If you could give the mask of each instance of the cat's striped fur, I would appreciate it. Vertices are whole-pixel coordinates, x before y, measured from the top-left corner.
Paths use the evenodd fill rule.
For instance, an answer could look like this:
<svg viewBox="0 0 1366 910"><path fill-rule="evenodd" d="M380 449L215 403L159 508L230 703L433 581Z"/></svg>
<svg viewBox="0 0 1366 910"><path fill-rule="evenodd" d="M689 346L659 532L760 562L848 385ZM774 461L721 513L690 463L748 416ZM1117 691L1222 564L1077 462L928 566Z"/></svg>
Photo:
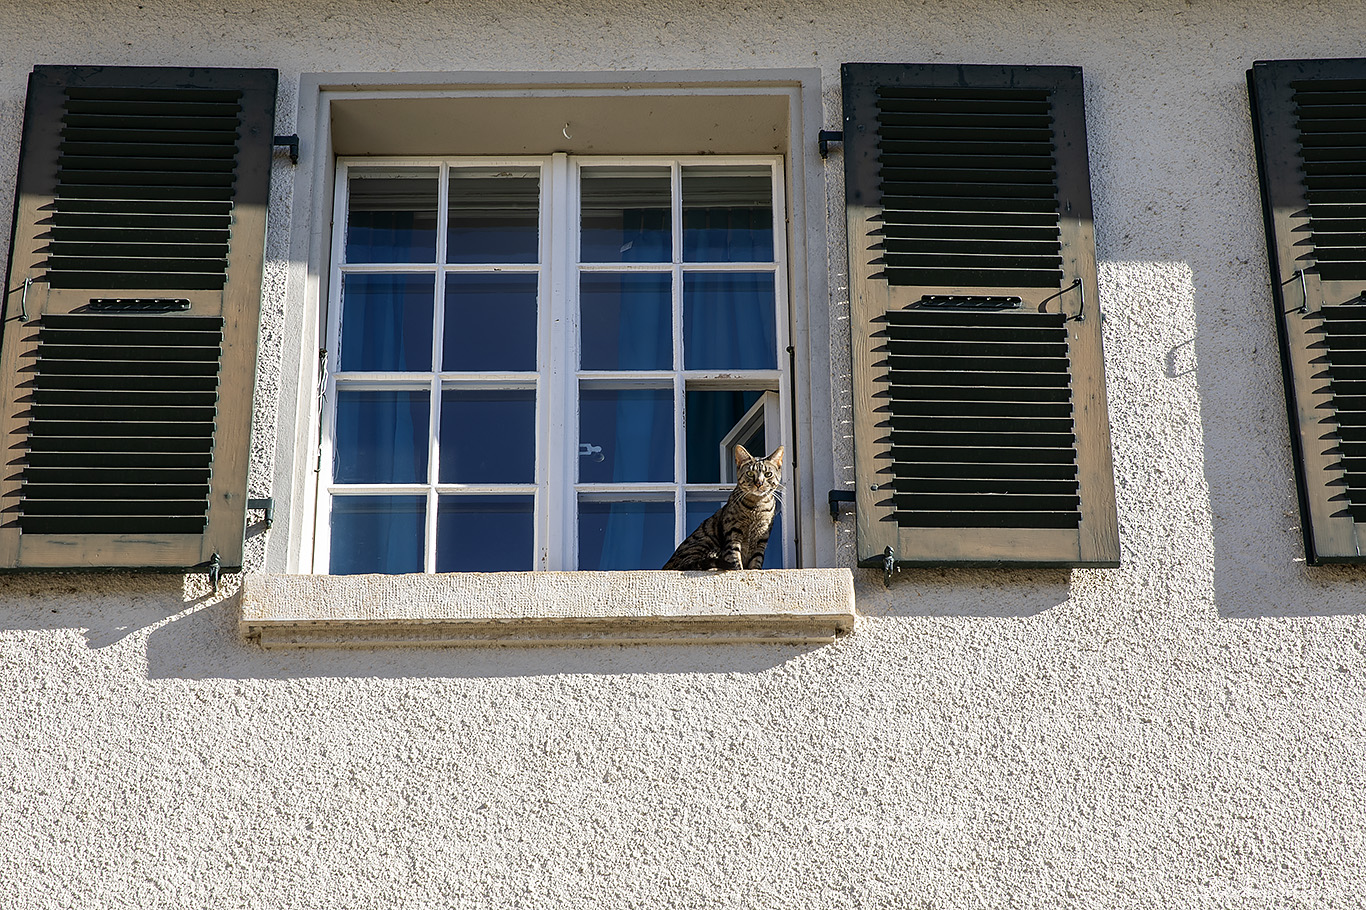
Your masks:
<svg viewBox="0 0 1366 910"><path fill-rule="evenodd" d="M780 484L783 446L765 458L755 458L738 444L734 450L737 472L737 483L727 502L716 512L705 520L679 546L662 568L682 570L727 569L756 569L761 568L776 509L775 492Z"/></svg>

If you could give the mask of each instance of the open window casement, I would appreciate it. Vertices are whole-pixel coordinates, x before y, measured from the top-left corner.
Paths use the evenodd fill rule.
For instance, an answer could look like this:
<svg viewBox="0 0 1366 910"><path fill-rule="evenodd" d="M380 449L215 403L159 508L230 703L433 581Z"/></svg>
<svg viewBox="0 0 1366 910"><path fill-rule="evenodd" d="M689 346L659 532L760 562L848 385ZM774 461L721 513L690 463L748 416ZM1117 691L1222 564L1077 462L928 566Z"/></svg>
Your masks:
<svg viewBox="0 0 1366 910"><path fill-rule="evenodd" d="M1263 200L1270 268L1307 557L1310 563L1366 561L1363 552L1366 524L1366 59L1256 62L1248 74Z"/></svg>
<svg viewBox="0 0 1366 910"><path fill-rule="evenodd" d="M273 70L39 66L29 81L0 349L4 394L0 422L6 456L0 476L0 568L141 567L184 568L216 560L225 568L240 567L245 518L246 482L277 72Z"/></svg>
<svg viewBox="0 0 1366 910"><path fill-rule="evenodd" d="M853 335L858 558L861 565L940 564L1116 566L1119 553L1102 354L1081 71L1071 67L849 64L843 66L844 138Z"/></svg>

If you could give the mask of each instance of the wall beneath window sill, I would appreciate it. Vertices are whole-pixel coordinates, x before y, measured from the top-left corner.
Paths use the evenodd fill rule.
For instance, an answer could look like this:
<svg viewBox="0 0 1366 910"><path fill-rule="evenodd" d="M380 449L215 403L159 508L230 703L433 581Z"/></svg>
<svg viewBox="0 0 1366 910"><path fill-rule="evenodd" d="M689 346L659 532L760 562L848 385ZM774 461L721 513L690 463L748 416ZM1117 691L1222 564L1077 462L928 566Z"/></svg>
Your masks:
<svg viewBox="0 0 1366 910"><path fill-rule="evenodd" d="M332 576L310 575L248 575L243 579L240 630L266 647L366 647L382 645L490 645L742 643L805 644L830 642L854 626L853 574L846 568L728 572L531 572Z"/></svg>

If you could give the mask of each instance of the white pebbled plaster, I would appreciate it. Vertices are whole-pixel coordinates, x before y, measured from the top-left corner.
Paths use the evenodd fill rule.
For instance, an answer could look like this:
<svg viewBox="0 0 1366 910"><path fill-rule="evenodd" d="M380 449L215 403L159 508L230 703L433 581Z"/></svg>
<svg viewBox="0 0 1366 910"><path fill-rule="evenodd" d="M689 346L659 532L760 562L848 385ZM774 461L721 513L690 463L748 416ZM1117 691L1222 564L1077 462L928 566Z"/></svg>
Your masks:
<svg viewBox="0 0 1366 910"><path fill-rule="evenodd" d="M500 644L504 645L747 642L791 644L828 642L854 626L853 574L847 569L801 569L733 572L551 572L328 576L250 574L243 579L240 630L266 647Z"/></svg>

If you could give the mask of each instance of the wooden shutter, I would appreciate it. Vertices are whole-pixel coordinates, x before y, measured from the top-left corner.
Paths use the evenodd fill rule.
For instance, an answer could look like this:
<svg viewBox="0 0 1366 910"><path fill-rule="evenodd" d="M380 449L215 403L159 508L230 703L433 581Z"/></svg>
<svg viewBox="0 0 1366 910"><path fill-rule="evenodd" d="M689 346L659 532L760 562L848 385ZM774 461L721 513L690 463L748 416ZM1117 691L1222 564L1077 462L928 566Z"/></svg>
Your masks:
<svg viewBox="0 0 1366 910"><path fill-rule="evenodd" d="M1366 59L1256 62L1248 74L1270 266L1306 552L1310 563L1363 561L1363 530L1366 526Z"/></svg>
<svg viewBox="0 0 1366 910"><path fill-rule="evenodd" d="M189 567L218 558L224 568L240 567L245 518L246 483L277 73L273 70L39 66L29 80L0 354L4 394L0 425L6 456L0 476L0 567Z"/></svg>
<svg viewBox="0 0 1366 910"><path fill-rule="evenodd" d="M843 67L845 159L854 363L858 552L860 564L881 564L889 553L897 563L1116 566L1119 552L1103 368L1081 71L1070 67L848 64Z"/></svg>

